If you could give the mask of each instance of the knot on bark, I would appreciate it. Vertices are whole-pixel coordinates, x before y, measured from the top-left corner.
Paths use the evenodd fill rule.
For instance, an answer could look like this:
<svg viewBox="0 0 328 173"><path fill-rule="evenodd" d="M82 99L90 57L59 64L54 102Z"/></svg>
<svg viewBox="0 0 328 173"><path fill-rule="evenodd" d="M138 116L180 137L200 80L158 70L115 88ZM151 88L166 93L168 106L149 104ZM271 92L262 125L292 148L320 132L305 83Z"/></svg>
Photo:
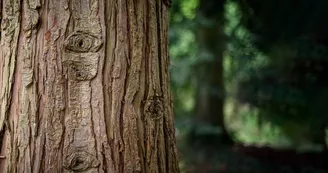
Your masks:
<svg viewBox="0 0 328 173"><path fill-rule="evenodd" d="M74 80L81 81L90 80L94 78L97 74L98 68L99 53L93 53L75 54L69 53L67 54L66 54L63 61L64 65L68 67L68 73L70 78Z"/></svg>
<svg viewBox="0 0 328 173"><path fill-rule="evenodd" d="M101 46L102 44L102 40L95 36L90 34L85 31L77 31L69 35L64 44L66 49L71 51L79 53L92 52L97 52Z"/></svg>
<svg viewBox="0 0 328 173"><path fill-rule="evenodd" d="M78 151L66 156L66 157L64 161L64 167L69 170L76 171L85 171L91 168L97 168L99 165L100 164L96 157L92 155L89 153L82 151Z"/></svg>
<svg viewBox="0 0 328 173"><path fill-rule="evenodd" d="M146 101L145 110L147 114L148 114L150 118L154 119L158 119L162 117L163 117L164 111L164 101L162 97L158 96L152 96Z"/></svg>

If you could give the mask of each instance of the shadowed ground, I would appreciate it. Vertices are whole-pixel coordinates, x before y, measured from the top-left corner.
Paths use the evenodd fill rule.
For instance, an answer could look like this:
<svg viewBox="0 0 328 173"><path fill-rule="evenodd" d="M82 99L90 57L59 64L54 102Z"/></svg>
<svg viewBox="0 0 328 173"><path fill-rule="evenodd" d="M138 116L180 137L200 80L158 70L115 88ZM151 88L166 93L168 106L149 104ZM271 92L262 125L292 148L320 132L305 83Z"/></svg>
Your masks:
<svg viewBox="0 0 328 173"><path fill-rule="evenodd" d="M293 150L279 150L267 147L244 146L240 144L237 144L233 146L225 146L206 144L201 147L200 146L186 147L180 150L181 154L180 155L185 161L185 171L189 173L324 173L328 172L328 165L327 163L328 153L298 153Z"/></svg>

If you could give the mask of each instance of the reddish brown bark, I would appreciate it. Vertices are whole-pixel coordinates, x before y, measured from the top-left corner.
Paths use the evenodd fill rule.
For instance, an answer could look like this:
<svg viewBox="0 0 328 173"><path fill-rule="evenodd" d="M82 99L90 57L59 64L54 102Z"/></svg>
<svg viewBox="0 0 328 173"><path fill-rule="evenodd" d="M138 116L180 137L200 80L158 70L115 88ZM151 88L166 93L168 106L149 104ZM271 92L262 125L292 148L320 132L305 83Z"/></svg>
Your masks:
<svg viewBox="0 0 328 173"><path fill-rule="evenodd" d="M1 96L0 129L4 134L1 153L6 158L1 160L0 172L8 173L21 172L27 173L84 172L92 173L109 172L125 173L134 172L167 172L172 173L179 172L178 168L168 70L169 63L168 54L168 1L154 0L36 0L3 0L1 6L1 36L0 59Z"/></svg>

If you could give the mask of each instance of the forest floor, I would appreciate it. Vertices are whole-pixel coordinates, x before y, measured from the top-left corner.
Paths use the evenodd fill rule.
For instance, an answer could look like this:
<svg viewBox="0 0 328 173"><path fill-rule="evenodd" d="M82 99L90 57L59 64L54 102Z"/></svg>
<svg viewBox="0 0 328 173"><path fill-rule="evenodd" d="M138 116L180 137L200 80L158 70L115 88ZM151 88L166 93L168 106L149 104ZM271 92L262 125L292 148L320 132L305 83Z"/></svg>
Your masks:
<svg viewBox="0 0 328 173"><path fill-rule="evenodd" d="M191 147L180 147L180 153L182 172L191 173L328 173L328 153L323 152L313 153L299 153L293 150L280 150L267 147L243 146L245 145L239 144L229 145L229 146L205 144L201 146L200 145Z"/></svg>

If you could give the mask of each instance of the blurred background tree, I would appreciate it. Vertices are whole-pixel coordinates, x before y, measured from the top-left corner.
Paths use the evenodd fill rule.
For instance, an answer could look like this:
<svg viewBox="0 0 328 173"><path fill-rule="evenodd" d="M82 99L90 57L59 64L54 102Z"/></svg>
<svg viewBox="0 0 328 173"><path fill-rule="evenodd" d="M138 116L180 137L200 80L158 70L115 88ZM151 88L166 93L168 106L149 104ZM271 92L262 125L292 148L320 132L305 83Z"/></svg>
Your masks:
<svg viewBox="0 0 328 173"><path fill-rule="evenodd" d="M206 143L218 141L222 143L231 144L232 140L225 127L224 111L225 91L224 87L223 54L225 49L226 39L224 31L224 7L225 1L209 0L205 1L200 1L196 15L196 44L198 48L196 55L197 63L194 67L195 75L195 89L196 89L194 114L194 128L190 135L190 141L195 143L200 142Z"/></svg>
<svg viewBox="0 0 328 173"><path fill-rule="evenodd" d="M328 111L326 107L328 95L328 79L326 75L328 71L328 23L325 18L328 14L328 1L324 0L232 0L181 0L173 2L171 10L170 19L171 85L174 98L177 133L181 138L180 144L182 148L198 141L205 143L214 142L215 145L231 144L232 140L237 143L248 144L278 148L290 148L298 151L321 151L326 148L326 129L328 122ZM207 147L201 145L197 147Z"/></svg>

